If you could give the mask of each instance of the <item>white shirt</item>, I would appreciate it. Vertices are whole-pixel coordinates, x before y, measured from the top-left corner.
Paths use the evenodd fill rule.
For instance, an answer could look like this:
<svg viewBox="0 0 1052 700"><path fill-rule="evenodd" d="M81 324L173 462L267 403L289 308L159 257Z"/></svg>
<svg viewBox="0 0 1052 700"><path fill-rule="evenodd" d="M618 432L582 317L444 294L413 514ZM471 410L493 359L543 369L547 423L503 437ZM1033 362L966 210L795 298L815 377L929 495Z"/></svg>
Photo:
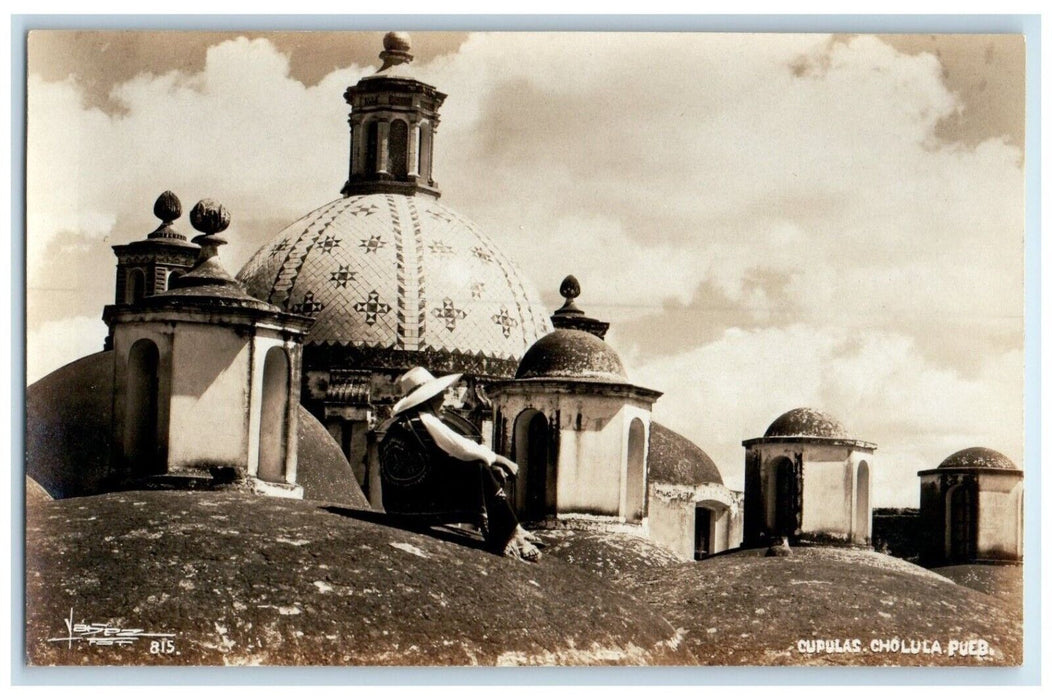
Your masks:
<svg viewBox="0 0 1052 700"><path fill-rule="evenodd" d="M439 448L451 456L462 461L472 461L481 460L489 466L493 465L497 458L497 454L488 448L469 439L459 434L443 423L439 417L428 411L421 411L419 416L426 429Z"/></svg>

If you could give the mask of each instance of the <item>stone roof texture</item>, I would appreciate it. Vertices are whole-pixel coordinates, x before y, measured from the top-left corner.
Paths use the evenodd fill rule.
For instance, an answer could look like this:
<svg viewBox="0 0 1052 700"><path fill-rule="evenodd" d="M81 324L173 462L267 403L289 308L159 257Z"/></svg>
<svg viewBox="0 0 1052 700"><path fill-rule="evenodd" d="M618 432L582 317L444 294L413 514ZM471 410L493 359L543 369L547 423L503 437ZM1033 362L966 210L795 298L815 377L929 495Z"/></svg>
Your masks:
<svg viewBox="0 0 1052 700"><path fill-rule="evenodd" d="M1014 471L1019 469L1014 463L1001 453L995 450L983 447L971 447L953 453L940 463L938 469L991 469L1010 470Z"/></svg>
<svg viewBox="0 0 1052 700"><path fill-rule="evenodd" d="M558 329L546 335L530 347L519 364L515 379L562 379L614 383L628 383L627 375L618 354L601 339L586 331L567 329Z"/></svg>
<svg viewBox="0 0 1052 700"><path fill-rule="evenodd" d="M648 479L653 482L692 486L708 483L723 484L721 475L715 463L702 449L682 435L656 422L652 422L648 458Z"/></svg>
<svg viewBox="0 0 1052 700"><path fill-rule="evenodd" d="M849 439L847 432L841 423L835 418L825 413L809 408L797 408L784 413L772 422L766 431L763 437L813 437L837 439Z"/></svg>

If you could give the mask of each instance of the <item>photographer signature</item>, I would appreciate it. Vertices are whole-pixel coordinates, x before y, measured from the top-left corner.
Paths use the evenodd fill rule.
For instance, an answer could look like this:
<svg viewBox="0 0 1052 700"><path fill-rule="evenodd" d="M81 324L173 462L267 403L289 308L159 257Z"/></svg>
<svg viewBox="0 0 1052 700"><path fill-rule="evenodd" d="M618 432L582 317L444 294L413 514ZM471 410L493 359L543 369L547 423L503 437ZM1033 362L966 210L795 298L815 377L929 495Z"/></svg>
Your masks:
<svg viewBox="0 0 1052 700"><path fill-rule="evenodd" d="M64 621L67 631L67 636L47 639L48 642L67 642L69 649L76 643L86 642L90 646L128 646L143 638L151 638L151 653L168 653L174 650L173 633L159 633L147 632L141 628L126 628L116 627L109 624L74 622L74 612L71 607L69 617Z"/></svg>

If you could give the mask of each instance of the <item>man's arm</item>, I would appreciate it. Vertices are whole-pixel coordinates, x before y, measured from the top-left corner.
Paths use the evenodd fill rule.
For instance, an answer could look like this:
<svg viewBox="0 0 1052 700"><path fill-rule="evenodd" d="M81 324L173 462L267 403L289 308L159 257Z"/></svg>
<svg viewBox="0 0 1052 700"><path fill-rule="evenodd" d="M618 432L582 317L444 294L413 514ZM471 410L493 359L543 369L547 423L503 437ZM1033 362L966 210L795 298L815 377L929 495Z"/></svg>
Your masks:
<svg viewBox="0 0 1052 700"><path fill-rule="evenodd" d="M498 455L490 449L467 438L457 433L431 413L421 412L419 418L438 447L451 456L462 461L482 461L491 467L497 460Z"/></svg>
<svg viewBox="0 0 1052 700"><path fill-rule="evenodd" d="M430 413L421 413L420 418L428 432L439 448L451 456L462 461L481 461L490 466L496 465L502 468L511 476L515 476L519 467L513 462L499 455L488 448L465 437L450 428L436 416Z"/></svg>

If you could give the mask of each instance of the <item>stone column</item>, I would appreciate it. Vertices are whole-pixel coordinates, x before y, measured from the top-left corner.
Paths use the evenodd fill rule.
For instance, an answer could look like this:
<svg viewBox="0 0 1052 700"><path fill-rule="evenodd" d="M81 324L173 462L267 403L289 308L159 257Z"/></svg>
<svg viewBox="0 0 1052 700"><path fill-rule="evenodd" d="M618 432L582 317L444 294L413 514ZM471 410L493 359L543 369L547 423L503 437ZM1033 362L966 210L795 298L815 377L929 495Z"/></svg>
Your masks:
<svg viewBox="0 0 1052 700"><path fill-rule="evenodd" d="M350 137L350 157L349 176L362 173L363 144L361 124L351 120Z"/></svg>
<svg viewBox="0 0 1052 700"><path fill-rule="evenodd" d="M377 173L388 174L388 165L389 131L390 125L389 121L378 121L377 140Z"/></svg>
<svg viewBox="0 0 1052 700"><path fill-rule="evenodd" d="M420 122L414 119L411 123L411 127L409 132L407 148L408 168L408 175L411 177L419 177L419 162L418 145L420 137Z"/></svg>

